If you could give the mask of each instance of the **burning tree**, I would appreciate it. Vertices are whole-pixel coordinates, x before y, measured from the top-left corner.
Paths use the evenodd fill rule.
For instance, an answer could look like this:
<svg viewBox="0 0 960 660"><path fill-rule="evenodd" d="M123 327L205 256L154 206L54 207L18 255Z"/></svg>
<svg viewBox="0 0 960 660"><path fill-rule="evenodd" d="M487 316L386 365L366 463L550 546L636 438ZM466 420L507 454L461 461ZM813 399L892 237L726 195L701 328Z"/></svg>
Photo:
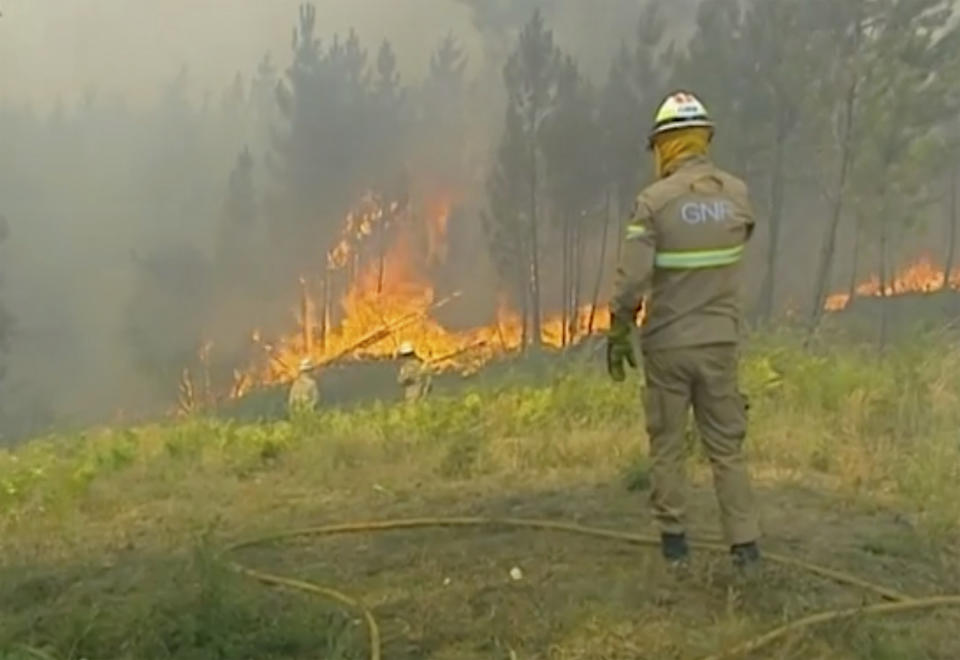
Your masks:
<svg viewBox="0 0 960 660"><path fill-rule="evenodd" d="M325 50L316 34L316 9L309 3L300 8L299 22L293 36L293 60L277 90L277 101L284 125L275 132L270 161L277 185L270 198L271 224L274 240L287 262L277 271L279 287L295 280L302 270L321 271L327 251L336 243L340 220L363 191L381 185L384 179L394 180L399 167L400 150L387 139L396 132L396 114L400 109L398 83L391 49L387 43L380 49L375 84L371 83L367 54L353 30L342 42L337 36Z"/></svg>
<svg viewBox="0 0 960 660"><path fill-rule="evenodd" d="M404 88L393 48L385 41L370 62L356 34L322 45L316 34L316 11L304 4L293 39L293 60L276 92L281 121L269 158L275 182L264 213L277 250L273 298L294 309L297 329L279 332L276 327L253 333L260 357L238 373L238 393L251 384L279 382L291 377L299 358L308 355L322 365L345 357L375 359L392 355L400 339L414 339L425 358L463 367L530 344L567 345L588 329L602 330L605 314L593 314L584 300L585 253L599 235L600 268L590 280L594 302L601 293L612 208L622 217L638 187L646 160L640 147L649 116L671 76L704 90L723 128L717 146L769 197L771 225L780 226L788 202L802 195L786 195L788 163L811 157L814 148L793 149L807 134L838 118L838 133L860 131L862 80L853 106L857 127L844 122L844 76L832 71L834 87L811 80L812 65L833 50L811 53L800 38L773 43L761 28L765 23L816 28L816 43L848 48L850 34L831 31L832 19L844 13L829 3L786 2L775 9L725 0L701 5L696 34L686 54L664 44L665 24L654 2L642 12L634 44L620 49L601 95L597 95L573 59L560 52L539 11L526 23L502 72L507 98L499 146L488 171L483 229L501 286L502 302L494 322L454 331L434 313L457 297L462 251L451 258L451 229L459 205L469 196L471 136L466 115L466 58L453 36L441 40L423 87ZM235 169L231 191L240 224L253 196L247 159L241 156ZM800 121L794 103L812 85L838 112ZM761 307L769 311L774 295L773 279L779 236L771 231ZM858 153L840 190L848 195L864 156ZM556 294L558 315L544 314ZM467 253L476 254L473 242L461 238ZM838 308L845 304L832 297L825 307ZM592 221L604 210L604 224ZM793 76L807 81L791 87ZM839 152L849 146L841 136ZM731 32L735 40L716 38Z"/></svg>

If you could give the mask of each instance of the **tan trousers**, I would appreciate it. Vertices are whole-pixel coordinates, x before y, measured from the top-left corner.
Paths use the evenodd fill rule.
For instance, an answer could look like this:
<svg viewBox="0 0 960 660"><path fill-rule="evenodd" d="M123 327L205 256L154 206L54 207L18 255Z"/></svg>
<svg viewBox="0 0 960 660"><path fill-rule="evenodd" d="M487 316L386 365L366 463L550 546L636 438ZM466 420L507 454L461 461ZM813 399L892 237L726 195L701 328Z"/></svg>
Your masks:
<svg viewBox="0 0 960 660"><path fill-rule="evenodd" d="M685 436L691 404L696 423L712 468L716 495L719 505L723 530L728 545L755 541L760 536L748 471L741 450L746 431L746 403L738 387L738 349L734 343L648 352L643 358L646 378L645 406L652 464L652 504L654 516L664 533L681 533L685 531L686 481L684 472Z"/></svg>

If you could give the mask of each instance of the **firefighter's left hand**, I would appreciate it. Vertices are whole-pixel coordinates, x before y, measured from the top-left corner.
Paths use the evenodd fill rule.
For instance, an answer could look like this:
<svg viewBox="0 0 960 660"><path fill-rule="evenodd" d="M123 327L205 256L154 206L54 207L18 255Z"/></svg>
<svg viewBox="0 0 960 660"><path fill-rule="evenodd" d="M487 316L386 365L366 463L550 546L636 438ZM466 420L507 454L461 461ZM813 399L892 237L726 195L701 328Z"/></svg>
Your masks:
<svg viewBox="0 0 960 660"><path fill-rule="evenodd" d="M621 382L625 380L626 375L624 361L632 368L637 369L637 363L631 341L631 330L632 322L613 313L611 320L611 326L607 336L607 345L606 356L608 373L615 382Z"/></svg>

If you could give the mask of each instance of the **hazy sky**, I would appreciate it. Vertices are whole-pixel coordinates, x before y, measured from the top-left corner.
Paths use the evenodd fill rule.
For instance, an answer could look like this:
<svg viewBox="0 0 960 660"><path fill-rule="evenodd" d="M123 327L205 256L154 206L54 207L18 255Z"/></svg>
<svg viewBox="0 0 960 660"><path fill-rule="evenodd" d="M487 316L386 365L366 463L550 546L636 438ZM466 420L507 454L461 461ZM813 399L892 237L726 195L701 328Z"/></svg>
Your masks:
<svg viewBox="0 0 960 660"><path fill-rule="evenodd" d="M250 74L263 53L272 51L275 62L286 62L290 44L290 35L302 0L0 0L0 96L46 104L60 95L69 101L91 86L108 95L120 91L135 98L154 93L160 81L172 78L183 64L188 64L193 82L220 91L238 69ZM389 34L406 72L424 71L430 53L444 33L451 30L469 42L476 39L467 9L448 0L316 0L319 36L323 37L355 27L368 47L374 47Z"/></svg>

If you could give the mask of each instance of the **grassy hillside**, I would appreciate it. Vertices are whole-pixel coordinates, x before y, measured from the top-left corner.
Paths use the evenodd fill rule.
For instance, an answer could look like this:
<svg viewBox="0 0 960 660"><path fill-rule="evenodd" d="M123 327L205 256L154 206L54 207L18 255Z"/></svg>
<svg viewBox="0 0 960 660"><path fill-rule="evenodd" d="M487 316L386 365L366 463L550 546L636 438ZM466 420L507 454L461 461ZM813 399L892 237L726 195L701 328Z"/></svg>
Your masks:
<svg viewBox="0 0 960 660"><path fill-rule="evenodd" d="M0 659L30 657L16 645L28 644L56 658L366 658L364 631L350 614L310 596L272 591L229 571L217 552L229 540L291 527L351 520L450 514L537 516L636 531L652 531L646 507L647 476L638 379L614 386L596 363L573 360L525 376L507 371L450 389L448 394L413 407L380 403L293 420L255 423L201 418L174 423L42 438L0 455L0 650ZM473 530L398 533L274 544L244 552L244 563L339 588L369 604L385 629L385 658L575 658L704 656L798 614L861 602L863 595L798 572L772 567L757 584L743 586L727 573L724 556L702 556L682 585L665 573L654 551L540 533ZM846 345L810 355L784 336L755 337L744 364L743 383L752 405L749 446L762 504L767 547L848 570L912 594L960 592L960 358L951 337L928 335L877 356L874 348ZM888 658L960 658L948 613L838 624L791 640L783 657ZM691 453L694 531L701 537L717 536L716 516L702 455ZM525 572L519 583L504 577L515 564Z"/></svg>

